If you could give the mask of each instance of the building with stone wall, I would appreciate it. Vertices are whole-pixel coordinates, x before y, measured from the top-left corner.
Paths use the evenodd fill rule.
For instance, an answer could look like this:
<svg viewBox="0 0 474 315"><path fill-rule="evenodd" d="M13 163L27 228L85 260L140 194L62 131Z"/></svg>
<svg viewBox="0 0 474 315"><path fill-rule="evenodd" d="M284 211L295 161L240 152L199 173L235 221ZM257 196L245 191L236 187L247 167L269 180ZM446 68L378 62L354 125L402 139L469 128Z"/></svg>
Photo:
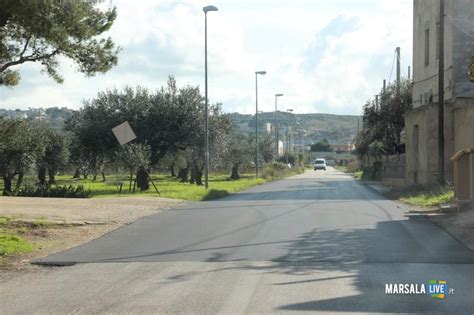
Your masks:
<svg viewBox="0 0 474 315"><path fill-rule="evenodd" d="M436 182L438 166L438 43L439 0L414 0L413 33L413 109L405 116L406 130L406 157L405 180L407 184L428 184ZM444 49L445 59L445 126L444 130L445 140L445 161L446 179L452 182L453 167L450 157L459 150L470 148L474 148L474 83L470 82L468 74L470 59L474 52L474 0L445 0L445 45Z"/></svg>

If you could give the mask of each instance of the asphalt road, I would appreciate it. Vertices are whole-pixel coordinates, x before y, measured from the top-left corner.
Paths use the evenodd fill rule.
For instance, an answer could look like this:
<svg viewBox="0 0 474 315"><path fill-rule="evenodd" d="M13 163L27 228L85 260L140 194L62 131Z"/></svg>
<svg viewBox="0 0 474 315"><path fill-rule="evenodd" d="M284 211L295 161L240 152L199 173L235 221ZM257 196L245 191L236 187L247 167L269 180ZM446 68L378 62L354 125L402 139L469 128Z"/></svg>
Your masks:
<svg viewBox="0 0 474 315"><path fill-rule="evenodd" d="M108 234L92 242L40 260L40 264L65 266L44 269L0 284L0 313L62 313L210 313L337 312L445 313L474 314L474 253L445 232L422 217L408 218L404 216L407 207L388 200L347 175L330 169L326 172L310 172L284 180L256 187L220 200L188 204L143 219ZM410 283L427 284L430 279L446 280L454 292L441 301L426 295L385 295L385 283Z"/></svg>

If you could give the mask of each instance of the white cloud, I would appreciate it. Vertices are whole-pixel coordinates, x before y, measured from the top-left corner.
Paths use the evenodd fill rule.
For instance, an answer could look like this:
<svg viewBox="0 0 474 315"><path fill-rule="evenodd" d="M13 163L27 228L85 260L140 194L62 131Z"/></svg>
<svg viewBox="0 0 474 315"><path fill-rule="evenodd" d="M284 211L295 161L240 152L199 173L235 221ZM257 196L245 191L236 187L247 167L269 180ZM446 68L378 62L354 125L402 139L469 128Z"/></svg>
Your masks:
<svg viewBox="0 0 474 315"><path fill-rule="evenodd" d="M241 1L215 0L214 3L221 11L209 13L209 89L211 101L224 102L224 110L253 113L255 109L255 70L268 70L268 75L259 80L259 102L261 110L270 111L274 109L274 93L286 93L280 101L280 109L293 108L298 112L325 112L358 114L363 102L377 92L383 78L388 78L395 46L402 46L402 64L404 68L411 63L411 1L316 1L309 0L291 1L278 0L266 1ZM64 63L62 72L66 83L58 85L44 75L34 65L20 68L24 78L20 85L12 89L0 88L0 107L59 106L79 107L83 98L93 97L99 91L109 88L120 88L125 85L142 85L154 89L163 85L170 74L175 74L179 84L203 85L204 51L204 16L201 9L206 3L201 0L179 0L139 1L117 0L112 2L118 8L118 18L110 33L116 43L123 47L118 66L104 75L87 78L76 72L70 63Z"/></svg>

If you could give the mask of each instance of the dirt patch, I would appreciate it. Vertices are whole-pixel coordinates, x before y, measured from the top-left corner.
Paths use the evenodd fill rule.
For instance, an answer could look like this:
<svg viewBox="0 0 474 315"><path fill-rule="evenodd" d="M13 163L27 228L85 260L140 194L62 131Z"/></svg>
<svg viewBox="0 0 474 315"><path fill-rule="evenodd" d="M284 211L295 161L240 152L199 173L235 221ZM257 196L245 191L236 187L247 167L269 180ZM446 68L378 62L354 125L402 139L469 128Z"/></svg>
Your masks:
<svg viewBox="0 0 474 315"><path fill-rule="evenodd" d="M28 263L33 259L43 257L59 251L67 249L92 240L122 226L133 222L140 218L168 209L184 201L154 197L129 197L82 199L8 197L7 197L0 197L0 217L8 217L10 223L0 226L4 233L18 235L34 244L35 248L33 252L12 257L8 257L7 265L0 269L0 282L14 275L16 271L26 272L33 271L38 268ZM66 224L47 224L51 222L63 222ZM99 222L102 224L87 224L91 222ZM86 224L67 224L83 222Z"/></svg>
<svg viewBox="0 0 474 315"><path fill-rule="evenodd" d="M0 197L0 216L4 216L13 218L44 219L74 221L87 221L125 224L135 220L138 218L155 213L161 210L169 208L182 202L179 200L155 197L113 197L86 199L44 198L14 197Z"/></svg>
<svg viewBox="0 0 474 315"><path fill-rule="evenodd" d="M472 250L474 251L474 208L470 208L460 212L459 214L453 213L442 215L444 216L429 217L429 220L443 228L445 230Z"/></svg>

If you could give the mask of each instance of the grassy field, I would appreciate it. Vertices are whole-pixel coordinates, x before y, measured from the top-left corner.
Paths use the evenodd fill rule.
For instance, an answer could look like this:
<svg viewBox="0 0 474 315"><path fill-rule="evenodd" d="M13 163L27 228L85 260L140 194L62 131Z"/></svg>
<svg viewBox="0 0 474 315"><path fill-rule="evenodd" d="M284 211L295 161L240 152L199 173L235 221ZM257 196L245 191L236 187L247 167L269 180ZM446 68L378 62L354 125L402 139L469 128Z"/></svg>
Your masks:
<svg viewBox="0 0 474 315"><path fill-rule="evenodd" d="M160 174L153 174L152 177L162 197L195 201L215 199L242 190L273 180L275 178L257 178L252 174L241 174L241 180L230 180L228 174L210 174L209 179L209 189L207 190L202 186L193 185L188 183L182 183L177 179L168 175ZM71 185L75 186L82 185L86 190L90 190L92 198L118 196L122 197L131 196L155 196L157 195L151 183L149 191L143 192L137 189L135 192L129 190L129 177L125 176L109 175L104 183L99 176L96 181L90 179L73 179L71 175L56 176L57 185ZM119 187L116 182L123 182L122 192L119 196ZM30 184L34 184L35 178L29 177L25 180ZM0 181L0 191L3 190L3 183Z"/></svg>

